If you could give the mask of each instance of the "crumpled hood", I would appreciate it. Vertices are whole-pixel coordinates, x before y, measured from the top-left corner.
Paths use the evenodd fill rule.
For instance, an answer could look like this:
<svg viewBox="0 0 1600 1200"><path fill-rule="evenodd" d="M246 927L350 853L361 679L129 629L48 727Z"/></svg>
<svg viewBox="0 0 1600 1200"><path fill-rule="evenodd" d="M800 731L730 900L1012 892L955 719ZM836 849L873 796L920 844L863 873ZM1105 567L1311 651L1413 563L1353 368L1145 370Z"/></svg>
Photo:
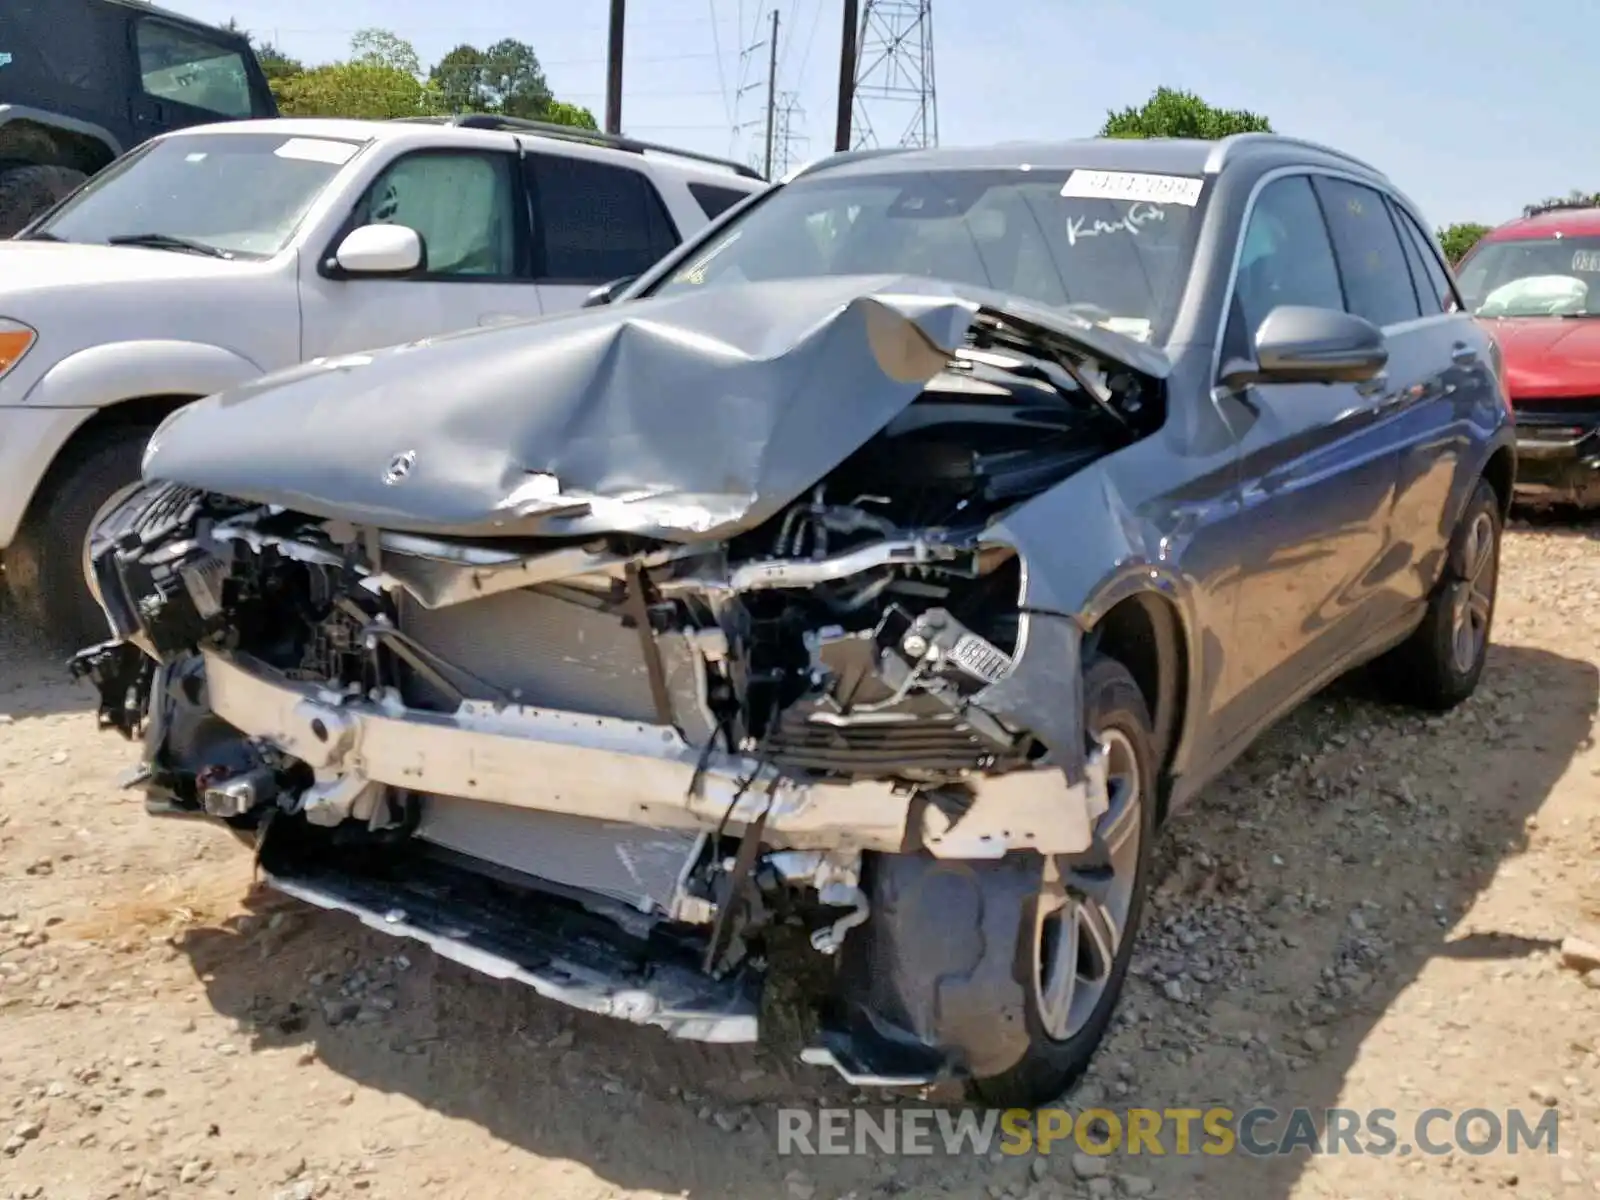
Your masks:
<svg viewBox="0 0 1600 1200"><path fill-rule="evenodd" d="M15 293L156 280L201 280L238 273L240 264L197 254L148 248L34 241L0 240L0 299Z"/></svg>
<svg viewBox="0 0 1600 1200"><path fill-rule="evenodd" d="M1495 318L1482 322L1504 351L1507 391L1515 399L1600 396L1600 318L1590 317Z"/></svg>
<svg viewBox="0 0 1600 1200"><path fill-rule="evenodd" d="M721 537L761 524L817 482L914 401L962 342L983 301L927 279L827 278L719 287L439 338L377 352L319 360L187 407L158 429L145 458L144 475L318 516L399 530L468 536L542 536L629 532L679 541ZM1130 359L1158 363L1160 355L1127 341ZM1088 340L1121 346L1126 339L1092 330Z"/></svg>

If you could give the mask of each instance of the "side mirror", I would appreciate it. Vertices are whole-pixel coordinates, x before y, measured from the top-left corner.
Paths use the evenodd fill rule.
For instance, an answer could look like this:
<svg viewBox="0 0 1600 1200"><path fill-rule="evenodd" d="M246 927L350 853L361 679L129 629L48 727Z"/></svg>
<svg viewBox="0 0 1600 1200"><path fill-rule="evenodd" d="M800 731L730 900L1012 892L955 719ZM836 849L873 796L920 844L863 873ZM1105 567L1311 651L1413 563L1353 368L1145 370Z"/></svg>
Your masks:
<svg viewBox="0 0 1600 1200"><path fill-rule="evenodd" d="M1253 364L1235 360L1224 365L1221 382L1232 389L1260 383L1317 383L1362 382L1374 378L1385 368L1389 356L1386 341L1380 329L1365 319L1343 311L1316 307L1285 305L1271 310L1256 333L1256 360Z"/></svg>
<svg viewBox="0 0 1600 1200"><path fill-rule="evenodd" d="M344 272L354 275L394 275L411 273L422 267L426 258L422 237L414 230L406 226L389 224L369 224L355 229L344 238L334 255L334 261Z"/></svg>
<svg viewBox="0 0 1600 1200"><path fill-rule="evenodd" d="M636 280L639 276L633 275L614 280L594 289L588 293L581 305L584 308L608 305L614 301L618 295Z"/></svg>

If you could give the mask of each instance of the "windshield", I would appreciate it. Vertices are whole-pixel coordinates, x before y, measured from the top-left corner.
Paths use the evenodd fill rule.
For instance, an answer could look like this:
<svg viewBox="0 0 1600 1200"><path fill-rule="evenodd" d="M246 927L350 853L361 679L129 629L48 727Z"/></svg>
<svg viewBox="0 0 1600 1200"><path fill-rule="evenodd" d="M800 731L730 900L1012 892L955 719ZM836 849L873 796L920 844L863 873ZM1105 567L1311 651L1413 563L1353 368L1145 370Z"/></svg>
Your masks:
<svg viewBox="0 0 1600 1200"><path fill-rule="evenodd" d="M802 180L778 190L714 237L703 251L688 258L652 294L663 295L735 282L855 275L906 274L974 285L1075 313L1125 335L1148 341L1163 339L1187 277L1201 185L1198 179L1102 172L1011 170L901 173Z"/></svg>
<svg viewBox="0 0 1600 1200"><path fill-rule="evenodd" d="M331 179L362 147L355 142L260 133L187 134L152 143L97 177L66 202L61 209L23 236L86 243L140 242L171 250L186 242L191 248L246 258L267 258L286 247L301 219Z"/></svg>
<svg viewBox="0 0 1600 1200"><path fill-rule="evenodd" d="M1467 305L1474 314L1483 317L1567 317L1600 316L1600 236L1565 236L1557 238L1482 242L1458 267L1458 281Z"/></svg>

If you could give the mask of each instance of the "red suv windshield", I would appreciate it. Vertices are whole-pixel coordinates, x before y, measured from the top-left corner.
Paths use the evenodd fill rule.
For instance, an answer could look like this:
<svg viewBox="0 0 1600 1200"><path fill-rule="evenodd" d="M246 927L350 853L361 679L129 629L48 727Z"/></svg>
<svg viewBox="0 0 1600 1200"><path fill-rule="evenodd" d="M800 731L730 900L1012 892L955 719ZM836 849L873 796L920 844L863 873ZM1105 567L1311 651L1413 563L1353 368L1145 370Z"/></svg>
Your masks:
<svg viewBox="0 0 1600 1200"><path fill-rule="evenodd" d="M1463 261L1458 269L1458 281L1469 310L1480 317L1567 317L1600 316L1600 236L1552 236L1547 238L1482 241Z"/></svg>

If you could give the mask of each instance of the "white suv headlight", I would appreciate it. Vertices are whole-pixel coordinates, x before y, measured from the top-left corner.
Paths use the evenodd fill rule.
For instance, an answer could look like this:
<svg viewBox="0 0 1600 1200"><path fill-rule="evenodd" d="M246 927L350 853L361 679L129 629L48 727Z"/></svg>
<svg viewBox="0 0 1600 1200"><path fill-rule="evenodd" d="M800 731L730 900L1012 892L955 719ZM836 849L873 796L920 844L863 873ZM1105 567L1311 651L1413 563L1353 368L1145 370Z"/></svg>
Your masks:
<svg viewBox="0 0 1600 1200"><path fill-rule="evenodd" d="M2 377L23 358L36 342L37 334L31 327L16 321L0 317L0 377Z"/></svg>

